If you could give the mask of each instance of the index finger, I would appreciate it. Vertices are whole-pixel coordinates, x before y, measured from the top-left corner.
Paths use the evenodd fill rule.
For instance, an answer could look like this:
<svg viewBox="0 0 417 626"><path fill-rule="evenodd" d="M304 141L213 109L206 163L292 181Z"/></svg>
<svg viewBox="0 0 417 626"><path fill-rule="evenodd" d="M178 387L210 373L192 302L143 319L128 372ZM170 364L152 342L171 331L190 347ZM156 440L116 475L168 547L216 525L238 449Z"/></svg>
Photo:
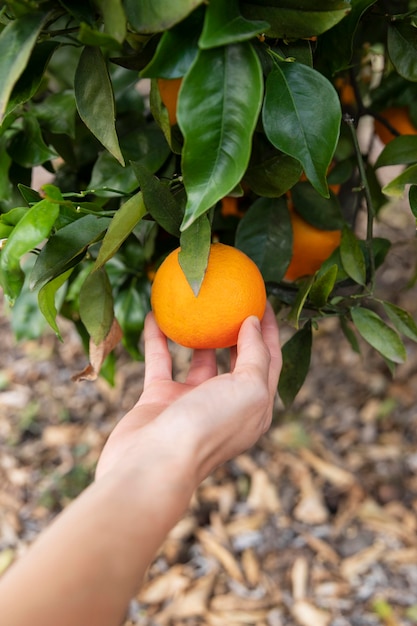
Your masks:
<svg viewBox="0 0 417 626"><path fill-rule="evenodd" d="M279 336L279 330L275 314L269 301L268 300L264 316L261 322L262 335L265 343L269 350L271 360L270 364L268 380L268 386L271 393L275 393L277 388L279 378L282 367L282 355Z"/></svg>
<svg viewBox="0 0 417 626"><path fill-rule="evenodd" d="M145 363L144 390L152 383L161 381L172 380L172 359L168 349L167 341L166 337L159 328L152 312L146 315L144 332L145 352Z"/></svg>

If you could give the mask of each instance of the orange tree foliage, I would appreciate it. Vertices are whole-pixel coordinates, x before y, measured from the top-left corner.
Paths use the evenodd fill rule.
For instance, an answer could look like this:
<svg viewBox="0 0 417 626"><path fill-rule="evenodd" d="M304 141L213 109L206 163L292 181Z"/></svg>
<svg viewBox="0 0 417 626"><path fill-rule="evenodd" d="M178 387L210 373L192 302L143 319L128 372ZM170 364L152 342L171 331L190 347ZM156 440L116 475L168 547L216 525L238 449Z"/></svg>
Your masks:
<svg viewBox="0 0 417 626"><path fill-rule="evenodd" d="M417 135L400 135L383 112L401 106L415 126L417 119L417 13L414 0L228 0L190 0L139 2L135 0L87 0L83 2L10 0L3 3L0 16L0 283L12 310L12 322L18 337L37 336L45 319L60 338L60 317L72 319L85 343L109 354L101 372L110 379L114 362L110 337L119 336L133 358L141 358L138 341L149 306L150 280L167 253L181 245L183 271L190 285L201 285L211 242L218 241L241 248L258 265L278 315L294 326L293 336L284 347L284 368L279 391L285 404L292 402L309 369L313 330L327 316L337 317L354 350L360 335L393 367L405 359L404 335L417 341L417 324L407 312L375 295L376 272L383 264L391 242L374 236L373 225L388 197L408 194L410 211L417 215ZM317 229L341 231L340 245L316 272L289 283L285 278L293 253L290 208ZM394 135L374 163L367 157L376 138L372 133L366 149L358 147L357 132L365 115L385 124ZM392 164L404 166L381 190L377 169ZM32 171L41 165L51 176L40 190L32 187ZM223 197L237 197L239 210L235 216L222 213ZM168 112L160 85L180 87L171 99ZM358 233L357 216L365 212L366 233Z"/></svg>

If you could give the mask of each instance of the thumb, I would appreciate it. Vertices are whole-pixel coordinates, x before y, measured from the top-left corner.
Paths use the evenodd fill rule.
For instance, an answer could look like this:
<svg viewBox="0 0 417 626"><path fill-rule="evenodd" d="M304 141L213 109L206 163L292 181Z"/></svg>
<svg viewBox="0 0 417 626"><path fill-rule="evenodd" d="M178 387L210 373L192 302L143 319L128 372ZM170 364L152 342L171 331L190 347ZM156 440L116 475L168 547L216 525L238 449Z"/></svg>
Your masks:
<svg viewBox="0 0 417 626"><path fill-rule="evenodd" d="M234 371L237 372L250 368L255 368L262 377L267 377L269 368L270 358L270 353L263 339L260 320L255 316L249 316L243 323L239 333L237 345L237 354L236 363Z"/></svg>

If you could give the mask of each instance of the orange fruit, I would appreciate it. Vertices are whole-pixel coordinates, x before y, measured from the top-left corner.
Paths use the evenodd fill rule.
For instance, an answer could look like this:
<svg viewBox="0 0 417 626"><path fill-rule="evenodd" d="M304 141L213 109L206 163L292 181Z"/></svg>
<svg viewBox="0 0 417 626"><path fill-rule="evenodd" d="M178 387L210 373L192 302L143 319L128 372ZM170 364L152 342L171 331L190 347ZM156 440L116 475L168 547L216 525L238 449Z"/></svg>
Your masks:
<svg viewBox="0 0 417 626"><path fill-rule="evenodd" d="M211 244L207 268L198 296L195 296L178 261L179 247L170 253L157 270L152 287L151 296L151 305L157 323L164 334L178 344L195 349L224 348L236 345L240 326L248 316L254 315L262 319L266 305L266 291L262 276L257 266L246 254L231 246L219 243Z"/></svg>
<svg viewBox="0 0 417 626"><path fill-rule="evenodd" d="M224 217L233 216L241 218L243 214L239 206L239 198L232 196L224 196L221 201L221 215Z"/></svg>
<svg viewBox="0 0 417 626"><path fill-rule="evenodd" d="M182 82L182 77L170 79L160 78L157 79L158 87L161 99L168 112L169 121L171 126L175 125L177 122L176 109L177 111L177 103L179 90Z"/></svg>
<svg viewBox="0 0 417 626"><path fill-rule="evenodd" d="M351 107L356 105L356 98L355 91L352 85L346 77L340 77L336 79L335 84L337 90L339 94L340 100L343 105L347 107Z"/></svg>
<svg viewBox="0 0 417 626"><path fill-rule="evenodd" d="M290 213L293 235L292 258L285 274L284 279L290 281L294 281L304 276L313 275L340 244L341 236L341 230L323 230L313 226L307 222L294 210L290 209Z"/></svg>
<svg viewBox="0 0 417 626"><path fill-rule="evenodd" d="M417 134L417 128L412 123L409 114L408 107L404 106L389 107L381 113L381 117L385 118L394 129L401 135L413 135ZM375 131L383 143L386 144L396 137L381 121L375 119L374 124Z"/></svg>
<svg viewBox="0 0 417 626"><path fill-rule="evenodd" d="M337 196L340 191L341 187L341 183L335 183L333 184L329 184L329 189ZM301 175L299 180L300 182L304 182L308 181L307 177L304 171L303 171ZM335 165L335 161L332 161L327 171L327 176L331 172Z"/></svg>

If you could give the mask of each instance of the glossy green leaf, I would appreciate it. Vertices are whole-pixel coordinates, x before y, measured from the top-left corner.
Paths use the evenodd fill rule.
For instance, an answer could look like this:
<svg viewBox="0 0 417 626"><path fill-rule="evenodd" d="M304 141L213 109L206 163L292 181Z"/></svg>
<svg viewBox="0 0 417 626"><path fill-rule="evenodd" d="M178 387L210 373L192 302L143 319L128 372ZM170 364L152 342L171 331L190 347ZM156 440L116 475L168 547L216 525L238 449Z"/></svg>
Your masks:
<svg viewBox="0 0 417 626"><path fill-rule="evenodd" d="M115 112L113 91L107 67L106 62L99 48L86 46L81 54L74 78L75 97L78 111L81 118L87 127L106 149L124 166L124 160L120 148L115 126Z"/></svg>
<svg viewBox="0 0 417 626"><path fill-rule="evenodd" d="M260 196L269 197L280 197L294 185L299 179L302 172L302 168L299 161L279 151L270 144L262 134L255 133L253 140L252 151L249 165L244 175L244 181L250 188L255 193Z"/></svg>
<svg viewBox="0 0 417 626"><path fill-rule="evenodd" d="M327 302L330 295L334 289L338 274L338 269L337 265L332 265L324 272L319 274L315 279L309 292L309 298L311 302L315 307L320 308L324 307Z"/></svg>
<svg viewBox="0 0 417 626"><path fill-rule="evenodd" d="M124 3L127 17L130 24L138 33L155 33L165 31L184 19L198 6L202 4L203 0L175 0L175 2L166 2L166 0L142 0L139 2L136 0L125 0Z"/></svg>
<svg viewBox="0 0 417 626"><path fill-rule="evenodd" d="M93 215L87 215L61 228L53 235L49 239L42 249L32 270L30 280L30 286L32 289L42 285L72 267L83 258L89 246L100 239L110 224L110 218L104 217L97 217Z"/></svg>
<svg viewBox="0 0 417 626"><path fill-rule="evenodd" d="M263 86L261 65L250 43L246 42L213 49L201 51L184 79L179 96L177 115L179 125L184 136L184 144L182 156L182 173L187 195L187 205L181 229L185 230L196 219L214 205L240 182L250 158L252 136L258 117L262 100Z"/></svg>
<svg viewBox="0 0 417 626"><path fill-rule="evenodd" d="M417 81L417 29L406 21L397 21L392 23L388 26L387 43L387 50L391 61L399 75L410 81Z"/></svg>
<svg viewBox="0 0 417 626"><path fill-rule="evenodd" d="M299 322L301 314L308 297L314 281L314 276L309 276L299 281L298 288L295 299L293 303L290 311L287 317L288 323L292 325L297 329L299 328Z"/></svg>
<svg viewBox="0 0 417 626"><path fill-rule="evenodd" d="M314 0L306 0L301 4L295 0L245 0L241 4L242 13L246 18L256 20L266 20L271 24L266 34L271 38L291 39L306 38L320 34L330 29L343 19L350 12L350 2L346 0L326 0L318 2Z"/></svg>
<svg viewBox="0 0 417 626"><path fill-rule="evenodd" d="M382 303L386 313L398 332L417 342L417 325L410 313L392 303L386 301Z"/></svg>
<svg viewBox="0 0 417 626"><path fill-rule="evenodd" d="M58 42L46 41L36 45L20 77L14 86L7 105L5 115L9 114L18 106L25 103L33 97L41 84L44 75L45 69L49 61L51 56L58 46Z"/></svg>
<svg viewBox="0 0 417 626"><path fill-rule="evenodd" d="M282 351L283 365L278 386L278 393L285 407L289 407L293 402L304 382L308 373L311 359L312 337L312 332L311 323L307 322L304 327L296 332L284 345Z"/></svg>
<svg viewBox="0 0 417 626"><path fill-rule="evenodd" d="M384 357L395 363L403 363L406 359L406 350L398 334L391 328L374 312L368 309L361 307L356 307L351 309L351 314L352 320L360 335L376 350Z"/></svg>
<svg viewBox="0 0 417 626"><path fill-rule="evenodd" d="M89 274L81 288L79 296L79 311L81 320L88 332L94 344L99 345L107 336L109 332L114 318L112 290L106 271L102 268Z"/></svg>
<svg viewBox="0 0 417 626"><path fill-rule="evenodd" d="M126 36L126 18L121 0L94 0L94 4L98 7L103 17L104 25L104 32L108 34L119 43L122 44Z"/></svg>
<svg viewBox="0 0 417 626"><path fill-rule="evenodd" d="M292 251L292 231L290 218L285 199L260 198L253 203L240 222L236 234L235 245L249 256L256 264L260 270L266 282L279 282L283 277L290 262Z"/></svg>
<svg viewBox="0 0 417 626"><path fill-rule="evenodd" d="M24 71L30 57L33 48L44 23L46 15L42 13L32 12L10 22L0 33L0 124L2 120L13 88Z"/></svg>
<svg viewBox="0 0 417 626"><path fill-rule="evenodd" d="M59 214L59 205L44 199L36 204L28 210L18 222L1 251L0 258L0 283L9 302L13 304L20 293L24 280L24 275L20 265L23 256L34 249L38 245L48 236Z"/></svg>
<svg viewBox="0 0 417 626"><path fill-rule="evenodd" d="M180 244L181 248L178 257L179 263L196 297L198 296L204 277L207 266L210 251L211 239L211 226L207 215L202 215L199 219L195 220L191 226L181 233Z"/></svg>
<svg viewBox="0 0 417 626"><path fill-rule="evenodd" d="M73 269L72 268L47 283L39 290L38 299L39 309L52 329L60 340L63 341L56 319L58 313L55 300L57 292L64 284L72 273Z"/></svg>
<svg viewBox="0 0 417 626"><path fill-rule="evenodd" d="M340 102L333 86L322 74L304 64L287 62L278 64L267 77L265 100L263 110L263 122L266 135L276 148L300 161L307 177L320 194L327 197L329 195L326 177L327 171L335 151L339 135L341 116ZM323 115L323 102L326 102L326 115Z"/></svg>
<svg viewBox="0 0 417 626"><path fill-rule="evenodd" d="M12 194L12 184L9 178L9 169L12 163L12 160L6 149L8 143L8 139L6 135L0 135L0 207L1 205L1 200L9 200Z"/></svg>
<svg viewBox="0 0 417 626"><path fill-rule="evenodd" d="M94 266L94 270L101 268L110 258L114 256L122 244L133 230L146 213L146 208L143 199L142 192L138 192L124 203L118 210L112 219L104 237Z"/></svg>
<svg viewBox="0 0 417 626"><path fill-rule="evenodd" d="M404 170L404 171L389 182L382 188L383 193L387 194L389 196L400 198L404 194L406 185L417 185L417 164L414 164Z"/></svg>
<svg viewBox="0 0 417 626"><path fill-rule="evenodd" d="M157 46L155 53L149 63L140 73L140 77L159 78L178 78L184 76L193 62L198 52L198 41L200 34L202 19L201 11L194 11L190 16L169 30L164 32Z"/></svg>
<svg viewBox="0 0 417 626"><path fill-rule="evenodd" d="M140 185L146 209L156 222L169 233L174 236L179 237L180 232L179 228L183 217L183 212L181 207L168 187L139 163L132 163L133 168Z"/></svg>
<svg viewBox="0 0 417 626"><path fill-rule="evenodd" d="M55 150L46 145L42 135L39 123L35 117L30 114L26 114L23 119L23 126L21 131L14 135L8 146L8 152L14 161L23 167L30 168L44 163L58 156Z"/></svg>
<svg viewBox="0 0 417 626"><path fill-rule="evenodd" d="M240 13L238 0L229 0L225 2L222 0L210 0L206 12L203 30L199 42L200 48L205 49L248 40L260 34L269 29L269 23L266 21L254 20L247 20Z"/></svg>
<svg viewBox="0 0 417 626"><path fill-rule="evenodd" d="M405 165L412 164L417 162L417 136L407 135L401 135L391 140L384 148L378 157L375 164L375 168L394 165Z"/></svg>
<svg viewBox="0 0 417 626"><path fill-rule="evenodd" d="M360 354L361 352L359 343L358 338L347 321L345 317L340 317L339 320L342 331L354 352Z"/></svg>
<svg viewBox="0 0 417 626"><path fill-rule="evenodd" d="M340 247L340 256L343 267L349 277L353 279L357 283L361 285L366 285L366 267L364 254L356 237L349 227L345 226L342 231L342 237Z"/></svg>
<svg viewBox="0 0 417 626"><path fill-rule="evenodd" d="M39 103L37 103L34 112L38 120L40 120L43 127L48 129L52 133L69 135L71 138L75 138L76 105L73 91L65 91L63 92L50 94Z"/></svg>
<svg viewBox="0 0 417 626"><path fill-rule="evenodd" d="M329 198L325 198L321 195L307 182L301 182L294 186L291 191L292 200L297 211L307 222L320 229L329 230L337 230L341 228L344 222L339 202L336 196L331 193Z"/></svg>

